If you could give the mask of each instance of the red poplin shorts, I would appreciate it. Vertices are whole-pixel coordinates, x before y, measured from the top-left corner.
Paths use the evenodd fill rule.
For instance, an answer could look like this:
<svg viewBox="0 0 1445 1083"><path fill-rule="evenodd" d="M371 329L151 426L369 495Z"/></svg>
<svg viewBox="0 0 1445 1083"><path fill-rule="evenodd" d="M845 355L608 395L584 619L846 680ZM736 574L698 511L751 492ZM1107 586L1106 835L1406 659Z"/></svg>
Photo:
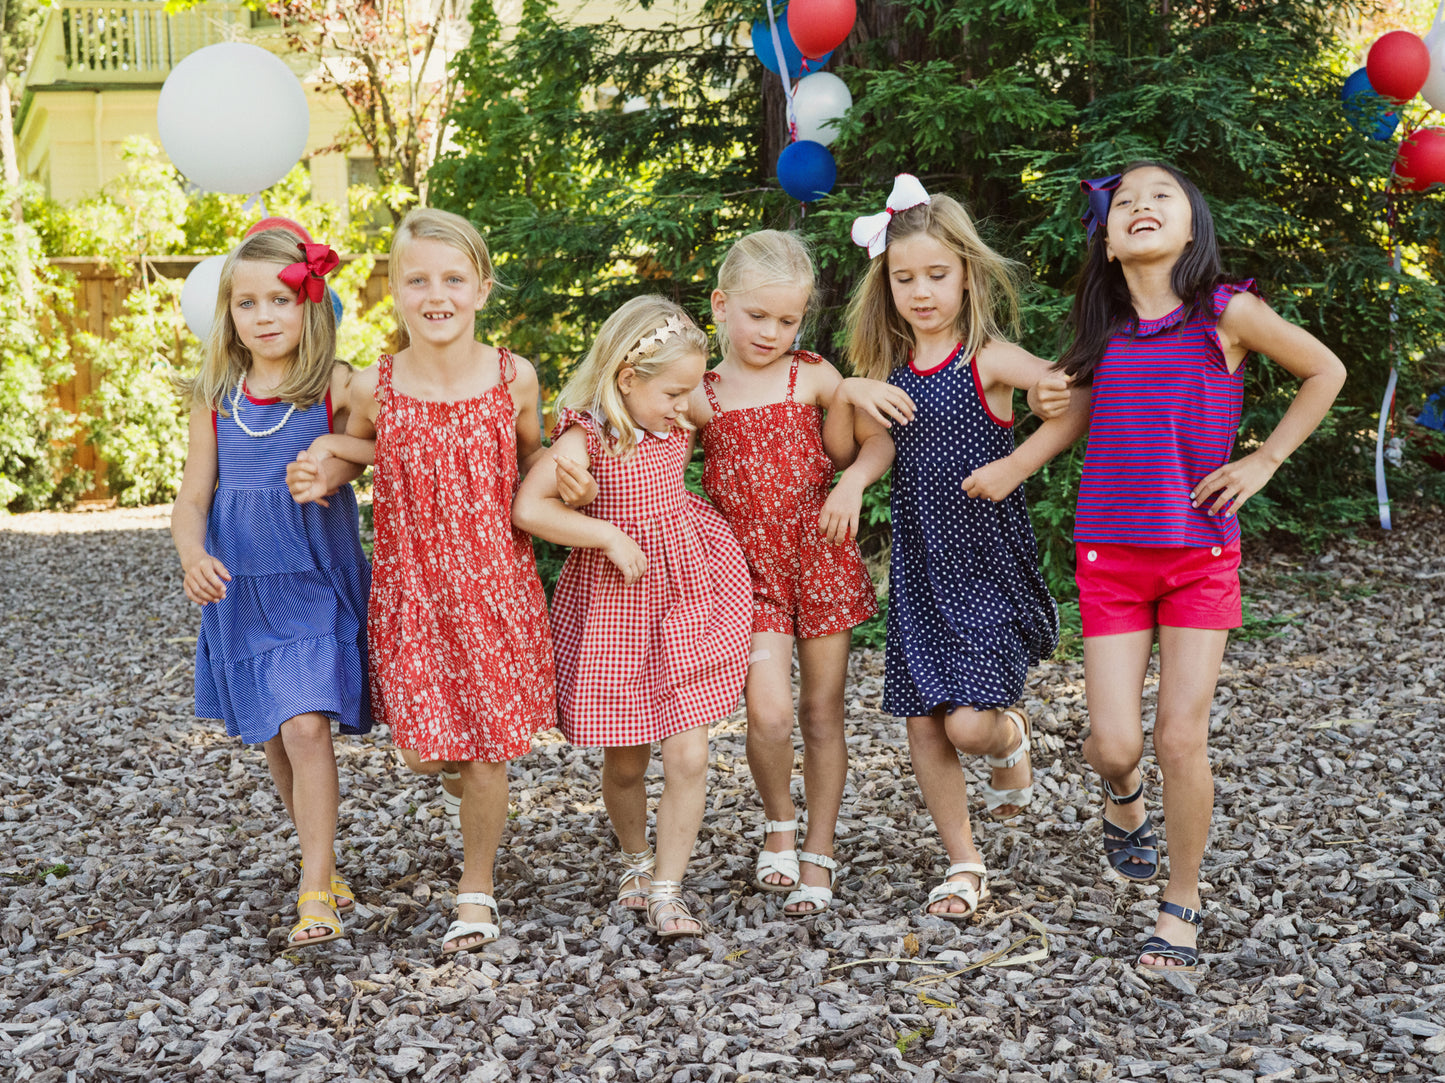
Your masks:
<svg viewBox="0 0 1445 1083"><path fill-rule="evenodd" d="M1076 581L1079 588L1082 632L1085 637L1110 635L1152 629L1159 626L1202 629L1234 629L1242 625L1242 606L1239 579L1240 551L1238 543L1205 548L1076 543Z"/></svg>

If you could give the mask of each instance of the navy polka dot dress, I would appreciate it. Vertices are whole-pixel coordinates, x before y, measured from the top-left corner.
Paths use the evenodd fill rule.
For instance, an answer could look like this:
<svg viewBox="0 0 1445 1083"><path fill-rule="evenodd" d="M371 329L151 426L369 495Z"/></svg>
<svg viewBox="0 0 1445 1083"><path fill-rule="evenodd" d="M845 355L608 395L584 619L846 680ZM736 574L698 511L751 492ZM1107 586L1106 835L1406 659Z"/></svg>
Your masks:
<svg viewBox="0 0 1445 1083"><path fill-rule="evenodd" d="M917 406L913 421L890 430L896 446L891 502L892 538L883 709L898 716L927 716L940 707L1001 708L1015 704L1022 692L1028 667L1053 653L1058 643L1058 613L1040 572L1037 547L1021 487L1000 503L965 496L960 483L975 469L1014 451L1012 422L991 415L972 362L960 365L955 357L924 375L906 364L895 369L888 382L907 392Z"/></svg>

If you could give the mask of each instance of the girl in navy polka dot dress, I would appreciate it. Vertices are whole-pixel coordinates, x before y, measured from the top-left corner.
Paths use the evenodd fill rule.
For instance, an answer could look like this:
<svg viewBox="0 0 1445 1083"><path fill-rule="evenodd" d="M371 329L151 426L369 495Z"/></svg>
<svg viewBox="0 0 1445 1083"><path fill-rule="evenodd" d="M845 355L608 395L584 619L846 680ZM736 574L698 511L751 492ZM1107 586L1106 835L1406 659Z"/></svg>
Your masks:
<svg viewBox="0 0 1445 1083"><path fill-rule="evenodd" d="M905 717L914 771L951 862L943 881L929 892L927 913L952 920L968 920L987 891L987 873L973 839L959 752L985 756L993 775L983 788L986 804L998 819L1016 815L1032 800L1028 718L1015 708L1029 667L1054 651L1058 636L1057 612L1044 582L1020 484L1083 431L1087 407L1084 395L1014 449L1012 403L1015 390L1029 389L1049 372L1047 363L1002 338L1001 317L1016 313L1016 266L984 245L962 205L947 196L929 197L915 177L900 175L884 213L855 221L852 236L873 258L848 313L850 361L860 377L844 381L834 398L826 424L855 432L864 450L882 446L884 454L859 452L877 478L892 462L892 540L883 709Z"/></svg>

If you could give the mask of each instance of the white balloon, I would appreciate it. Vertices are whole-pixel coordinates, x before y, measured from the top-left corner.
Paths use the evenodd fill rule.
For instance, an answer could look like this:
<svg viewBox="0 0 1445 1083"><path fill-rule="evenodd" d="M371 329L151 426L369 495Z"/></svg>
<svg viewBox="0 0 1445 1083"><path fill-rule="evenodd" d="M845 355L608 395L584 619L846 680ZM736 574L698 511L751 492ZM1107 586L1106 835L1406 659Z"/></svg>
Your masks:
<svg viewBox="0 0 1445 1083"><path fill-rule="evenodd" d="M819 72L805 77L798 82L793 98L798 130L797 141L811 140L826 146L834 141L839 133L835 122L851 108L853 101L848 87L839 77L827 72Z"/></svg>
<svg viewBox="0 0 1445 1083"><path fill-rule="evenodd" d="M1423 39L1429 51L1430 63L1429 74L1420 92L1421 97L1435 110L1445 110L1445 24L1437 23Z"/></svg>
<svg viewBox="0 0 1445 1083"><path fill-rule="evenodd" d="M180 301L183 317L192 334L204 342L215 319L221 272L227 257L223 255L215 255L203 260L192 269L183 284Z"/></svg>
<svg viewBox="0 0 1445 1083"><path fill-rule="evenodd" d="M161 141L173 163L188 180L204 190L241 194L255 193L279 181L301 159L309 134L309 110L303 86L282 60L261 47L240 43L221 43L193 52L174 67L163 85L156 110Z"/></svg>

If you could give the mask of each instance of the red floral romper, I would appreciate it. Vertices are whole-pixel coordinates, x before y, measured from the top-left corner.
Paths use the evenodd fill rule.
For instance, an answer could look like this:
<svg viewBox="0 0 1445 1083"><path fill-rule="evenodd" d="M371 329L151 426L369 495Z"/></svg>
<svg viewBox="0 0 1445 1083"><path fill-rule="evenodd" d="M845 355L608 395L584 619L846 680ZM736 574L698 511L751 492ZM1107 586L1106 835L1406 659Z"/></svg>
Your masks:
<svg viewBox="0 0 1445 1083"><path fill-rule="evenodd" d="M722 410L712 389L720 376L715 370L704 374L704 388L715 415L701 436L705 462L702 486L736 533L753 579L753 632L776 632L803 638L815 638L851 629L877 613L876 594L855 541L835 545L819 534L818 521L836 470L822 442L822 407L793 400L799 362L822 363L820 355L804 351L794 352L785 401L734 410Z"/></svg>
<svg viewBox="0 0 1445 1083"><path fill-rule="evenodd" d="M736 705L746 677L750 618L748 570L735 538L718 512L683 486L691 449L690 432L675 428L665 439L643 431L634 450L622 459L607 452L599 423L592 415L563 409L553 439L575 424L583 428L598 495L582 512L618 525L639 545L648 563L642 579L630 585L599 548L572 548L554 590L551 613L557 665L558 709L562 733L574 745L616 747L646 744L720 719Z"/></svg>
<svg viewBox="0 0 1445 1083"><path fill-rule="evenodd" d="M514 358L503 348L499 383L478 397L456 401L418 400L392 389L392 356L380 357L374 492L375 547L368 622L373 713L391 727L394 742L428 759L501 762L527 753L533 733L555 724L554 673L545 602L529 536L511 526L510 511L518 480L514 404L507 387L515 376Z"/></svg>

